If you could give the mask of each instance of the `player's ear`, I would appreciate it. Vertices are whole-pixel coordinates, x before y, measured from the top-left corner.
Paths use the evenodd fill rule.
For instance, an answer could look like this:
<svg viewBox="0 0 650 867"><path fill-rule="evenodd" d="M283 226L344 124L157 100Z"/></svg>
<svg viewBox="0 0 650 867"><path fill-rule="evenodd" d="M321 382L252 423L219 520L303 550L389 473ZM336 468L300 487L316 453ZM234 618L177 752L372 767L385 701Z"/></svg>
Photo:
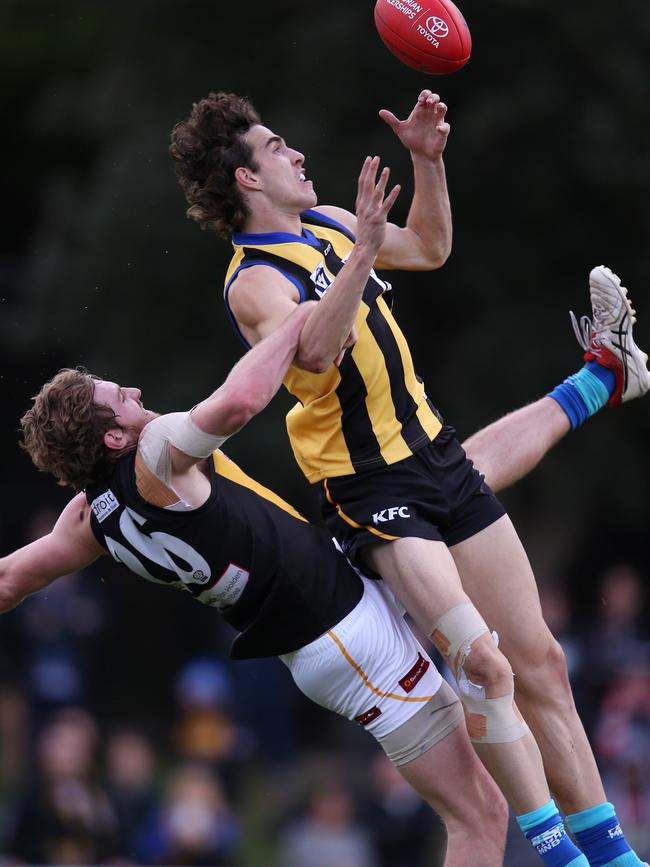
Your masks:
<svg viewBox="0 0 650 867"><path fill-rule="evenodd" d="M112 450L122 450L127 444L126 432L122 428L116 427L106 431L103 438L104 444L106 447Z"/></svg>
<svg viewBox="0 0 650 867"><path fill-rule="evenodd" d="M234 175L235 179L240 186L247 190L257 189L259 186L259 179L256 173L252 171L249 167L241 166L235 170Z"/></svg>

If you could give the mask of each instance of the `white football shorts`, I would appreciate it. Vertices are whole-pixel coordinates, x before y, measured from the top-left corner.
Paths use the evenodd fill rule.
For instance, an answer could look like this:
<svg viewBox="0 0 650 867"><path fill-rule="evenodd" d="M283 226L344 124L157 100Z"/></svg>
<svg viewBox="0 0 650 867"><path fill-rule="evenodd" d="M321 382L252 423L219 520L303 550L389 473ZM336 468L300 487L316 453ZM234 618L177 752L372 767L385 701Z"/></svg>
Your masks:
<svg viewBox="0 0 650 867"><path fill-rule="evenodd" d="M442 677L402 616L392 593L383 581L374 581L361 576L364 583L364 595L358 604L342 621L305 647L280 657L289 668L297 685L305 695L318 704L362 725L380 741L392 733L428 705L441 688ZM454 729L462 717L454 714Z"/></svg>

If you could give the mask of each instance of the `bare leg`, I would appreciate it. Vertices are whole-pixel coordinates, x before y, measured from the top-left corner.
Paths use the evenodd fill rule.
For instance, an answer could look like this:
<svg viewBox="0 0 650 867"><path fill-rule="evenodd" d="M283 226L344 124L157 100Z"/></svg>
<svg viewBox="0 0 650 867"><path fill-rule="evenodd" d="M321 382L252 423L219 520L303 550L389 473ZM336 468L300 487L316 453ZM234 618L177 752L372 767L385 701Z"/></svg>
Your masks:
<svg viewBox="0 0 650 867"><path fill-rule="evenodd" d="M508 487L529 473L555 444L569 432L570 424L567 416L558 403L550 397L544 397L534 403L508 414L469 437L463 444L463 448L478 470L484 475L489 486L495 491Z"/></svg>
<svg viewBox="0 0 650 867"><path fill-rule="evenodd" d="M444 867L501 867L503 860L508 813L506 804L496 785L474 754L465 727L461 726L421 756L398 769L407 782L420 794L442 819L446 827L448 841Z"/></svg>
<svg viewBox="0 0 650 867"><path fill-rule="evenodd" d="M523 547L509 518L505 516L486 529L450 549L459 571L464 588L491 628L499 633L500 647L511 663L515 674L515 691L517 703L532 731L541 750L549 785L564 812L574 813L603 802L606 798L592 751L574 705L563 652L551 634L543 619L534 577Z"/></svg>
<svg viewBox="0 0 650 867"><path fill-rule="evenodd" d="M453 607L470 601L463 590L457 570L448 548L441 542L406 537L393 542L374 545L366 553L373 568L383 576L398 598L425 634L430 635L437 620ZM527 732L522 738L506 743L482 743L477 745L477 752L517 814L530 812L547 803L551 796L546 781L540 752L531 733ZM462 667L470 681L484 687L488 698L496 698L508 695L512 690L512 669L488 633L474 640Z"/></svg>

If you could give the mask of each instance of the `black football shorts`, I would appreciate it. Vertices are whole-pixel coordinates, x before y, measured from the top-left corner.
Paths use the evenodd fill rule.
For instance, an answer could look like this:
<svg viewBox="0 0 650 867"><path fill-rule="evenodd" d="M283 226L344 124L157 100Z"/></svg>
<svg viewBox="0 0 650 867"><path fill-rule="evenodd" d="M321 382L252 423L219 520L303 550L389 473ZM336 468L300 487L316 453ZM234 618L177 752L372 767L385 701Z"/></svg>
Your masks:
<svg viewBox="0 0 650 867"><path fill-rule="evenodd" d="M368 566L362 563L359 553L366 545L408 537L414 537L440 541L450 547L471 537L504 515L505 509L468 458L455 436L455 430L446 424L432 442L398 463L363 473L326 479L321 486L321 509L328 528L353 563L368 572Z"/></svg>

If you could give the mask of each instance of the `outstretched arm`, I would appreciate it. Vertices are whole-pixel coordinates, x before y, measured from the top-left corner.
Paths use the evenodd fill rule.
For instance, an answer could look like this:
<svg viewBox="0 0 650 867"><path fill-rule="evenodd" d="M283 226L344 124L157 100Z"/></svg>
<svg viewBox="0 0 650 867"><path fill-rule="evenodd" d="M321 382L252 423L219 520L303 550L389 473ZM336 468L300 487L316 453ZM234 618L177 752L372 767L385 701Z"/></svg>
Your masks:
<svg viewBox="0 0 650 867"><path fill-rule="evenodd" d="M305 323L317 305L316 301L309 301L295 307L274 332L266 337L242 357L233 368L222 385L208 398L197 405L192 411L192 419L205 433L221 436L229 436L237 432L255 416L264 409L279 389L286 373L296 355Z"/></svg>
<svg viewBox="0 0 650 867"><path fill-rule="evenodd" d="M230 436L238 431L267 406L280 387L284 377L295 356L304 324L318 302L308 301L294 308L277 329L246 353L233 368L222 385L209 397L200 403L189 413L181 430L161 434L171 443L171 473L176 476L185 474ZM150 423L144 431L140 446L154 429L162 430L165 421L165 417ZM193 449L190 444L198 437L198 449Z"/></svg>
<svg viewBox="0 0 650 867"><path fill-rule="evenodd" d="M531 404L506 415L469 437L463 444L468 457L485 477L487 483L495 492L510 486L529 473L541 460L553 446L570 431L570 423L566 414L555 400L547 396Z"/></svg>
<svg viewBox="0 0 650 867"><path fill-rule="evenodd" d="M445 119L447 108L438 95L424 89L420 94L413 110L405 120L400 120L390 111L383 109L378 113L410 152L414 171L414 194L406 223L403 228L389 222L376 262L376 268L411 270L433 270L443 265L450 253L452 241L452 223L443 156L450 128ZM356 232L355 217L343 209L330 206L323 206L316 209L346 225L351 231Z"/></svg>
<svg viewBox="0 0 650 867"><path fill-rule="evenodd" d="M96 540L90 528L89 509L84 494L79 494L73 498L63 511L51 533L0 559L0 612L4 612L16 606L27 596L45 587L61 576L73 573L88 566L105 552Z"/></svg>

